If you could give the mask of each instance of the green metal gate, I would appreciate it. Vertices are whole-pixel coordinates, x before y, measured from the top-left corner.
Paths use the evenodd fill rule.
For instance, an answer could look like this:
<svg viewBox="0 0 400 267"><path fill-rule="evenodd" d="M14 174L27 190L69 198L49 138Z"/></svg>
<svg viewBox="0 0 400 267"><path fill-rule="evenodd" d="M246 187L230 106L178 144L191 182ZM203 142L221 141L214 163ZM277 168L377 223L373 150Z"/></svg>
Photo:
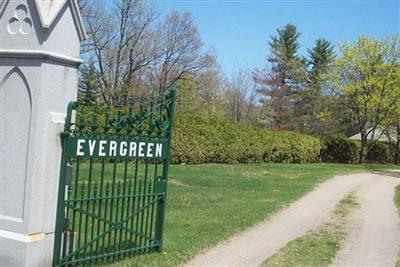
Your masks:
<svg viewBox="0 0 400 267"><path fill-rule="evenodd" d="M63 149L60 176L54 247L53 266L69 266L111 262L130 255L161 250L164 223L166 194L175 94L175 90L168 90L160 97L148 99L143 97L120 107L110 107L98 105L82 105L72 102L68 107L65 127L62 137L62 145Z"/></svg>

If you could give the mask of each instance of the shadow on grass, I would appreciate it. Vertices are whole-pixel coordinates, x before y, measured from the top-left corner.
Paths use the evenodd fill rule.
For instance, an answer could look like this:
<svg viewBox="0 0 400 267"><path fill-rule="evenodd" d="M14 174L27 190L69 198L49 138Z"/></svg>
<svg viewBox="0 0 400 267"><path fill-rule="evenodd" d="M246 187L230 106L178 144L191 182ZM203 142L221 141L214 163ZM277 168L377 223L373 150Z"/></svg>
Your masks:
<svg viewBox="0 0 400 267"><path fill-rule="evenodd" d="M372 173L374 174L386 176L392 176L390 177L400 178L400 172L388 171L373 171Z"/></svg>
<svg viewBox="0 0 400 267"><path fill-rule="evenodd" d="M395 170L400 170L400 165L386 164L362 164L359 166L361 166L367 170L375 172L387 172L392 173L391 170L397 169Z"/></svg>

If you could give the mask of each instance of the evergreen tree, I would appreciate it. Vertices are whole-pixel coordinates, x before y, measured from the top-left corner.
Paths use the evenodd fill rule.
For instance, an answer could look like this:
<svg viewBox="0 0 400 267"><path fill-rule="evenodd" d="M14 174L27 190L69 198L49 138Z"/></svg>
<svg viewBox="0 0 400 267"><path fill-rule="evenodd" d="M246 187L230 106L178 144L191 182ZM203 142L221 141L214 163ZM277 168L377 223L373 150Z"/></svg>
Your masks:
<svg viewBox="0 0 400 267"><path fill-rule="evenodd" d="M297 54L300 47L299 42L300 33L297 31L296 26L290 24L286 24L283 28L277 29L278 35L269 37L271 38L269 43L271 54L268 58L268 62L272 63L272 72L280 77L280 83L284 85L288 84L293 83L296 78L297 67L301 64L300 58Z"/></svg>
<svg viewBox="0 0 400 267"><path fill-rule="evenodd" d="M304 78L304 62L298 54L299 46L299 40L300 34L293 24L288 24L277 30L277 35L270 37L269 45L271 54L268 58L270 69L267 71L255 73L255 80L262 85L258 92L262 95L261 102L269 107L262 109L268 111L271 118L271 127L275 129L293 129L293 105L296 92L301 88L301 82Z"/></svg>
<svg viewBox="0 0 400 267"><path fill-rule="evenodd" d="M92 104L97 103L101 94L101 85L97 74L96 69L93 64L86 64L81 66L80 71L79 83L78 94L78 102L85 104Z"/></svg>
<svg viewBox="0 0 400 267"><path fill-rule="evenodd" d="M334 47L328 40L322 39L317 39L313 48L308 50L309 58L307 63L311 68L308 76L311 84L315 85L315 89L321 91L323 86L323 79L335 58Z"/></svg>
<svg viewBox="0 0 400 267"><path fill-rule="evenodd" d="M299 94L296 104L296 113L298 117L297 123L297 128L299 131L311 134L325 134L331 132L336 125L331 106L332 96L330 96L326 86L327 74L335 58L334 47L329 41L322 39L316 39L313 49L308 49L308 58L304 60L307 62L308 69L307 74L307 80L303 89Z"/></svg>

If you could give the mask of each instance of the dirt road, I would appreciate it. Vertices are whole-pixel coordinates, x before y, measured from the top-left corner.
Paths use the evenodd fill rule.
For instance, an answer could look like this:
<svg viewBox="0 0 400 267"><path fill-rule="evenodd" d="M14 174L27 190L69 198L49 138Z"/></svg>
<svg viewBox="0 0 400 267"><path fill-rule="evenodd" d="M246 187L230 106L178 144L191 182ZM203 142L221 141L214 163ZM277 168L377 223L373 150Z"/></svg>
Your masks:
<svg viewBox="0 0 400 267"><path fill-rule="evenodd" d="M397 258L399 239L399 231L398 227L399 223L397 211L393 201L395 187L399 184L400 179L386 176L378 176L377 178L370 181L358 189L356 193L357 200L360 204L360 208L350 215L348 223L348 235L332 266L346 266L350 267L357 266L377 266L382 267L386 266L391 267L395 266Z"/></svg>
<svg viewBox="0 0 400 267"><path fill-rule="evenodd" d="M399 240L397 214L393 204L394 186L399 183L400 179L388 176L383 176L370 173L362 173L335 177L319 185L311 192L265 221L199 255L185 265L189 267L200 266L214 267L234 266L258 266L265 260L274 254L287 243L313 229L327 220L338 202L352 191L359 192L361 204L360 214L354 216L355 220L361 220L350 234L343 251L338 256L335 263L345 265L354 263L353 258L364 257L374 258L384 259L389 264L396 260L397 244ZM372 253L375 248L371 243L379 243L380 248L377 253ZM353 242L364 242L363 247ZM380 266L378 265L366 265L370 266Z"/></svg>

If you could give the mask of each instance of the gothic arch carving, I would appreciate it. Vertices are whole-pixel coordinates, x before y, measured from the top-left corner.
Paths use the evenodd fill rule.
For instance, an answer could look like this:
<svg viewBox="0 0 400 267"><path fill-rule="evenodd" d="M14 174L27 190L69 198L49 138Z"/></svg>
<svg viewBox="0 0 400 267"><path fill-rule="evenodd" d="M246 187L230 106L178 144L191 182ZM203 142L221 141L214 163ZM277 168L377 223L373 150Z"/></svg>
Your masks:
<svg viewBox="0 0 400 267"><path fill-rule="evenodd" d="M12 74L17 74L23 82L25 84L27 92L29 96L29 101L31 106L32 105L31 92L29 84L25 76L21 70L16 66L15 66L8 72L0 82L0 92L1 92L4 85Z"/></svg>
<svg viewBox="0 0 400 267"><path fill-rule="evenodd" d="M0 178L3 184L7 185L7 188L0 188L0 202L14 200L15 204L12 209L3 209L0 216L6 220L17 222L23 221L24 217L25 196L30 136L32 108L32 98L29 84L24 74L18 67L13 67L0 82L0 152L0 169L1 173Z"/></svg>

